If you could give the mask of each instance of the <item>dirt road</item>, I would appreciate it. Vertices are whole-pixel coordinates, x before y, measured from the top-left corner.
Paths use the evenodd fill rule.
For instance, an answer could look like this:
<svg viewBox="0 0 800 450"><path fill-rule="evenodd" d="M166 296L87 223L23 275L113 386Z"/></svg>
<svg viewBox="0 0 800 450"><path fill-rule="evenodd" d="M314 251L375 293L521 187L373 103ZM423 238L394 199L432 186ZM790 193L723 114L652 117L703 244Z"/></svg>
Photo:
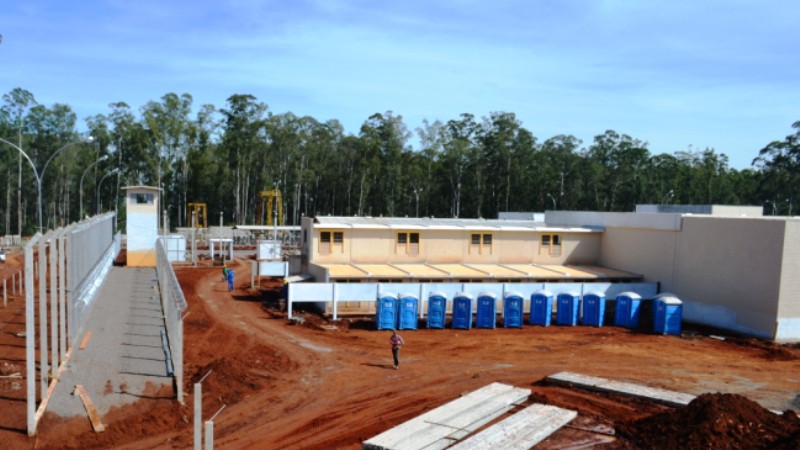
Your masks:
<svg viewBox="0 0 800 450"><path fill-rule="evenodd" d="M696 394L710 392L739 393L773 410L800 409L800 347L779 346L748 339L718 339L699 335L660 336L611 327L526 327L522 329L425 330L405 331L400 370L393 370L388 332L376 331L371 321L328 323L308 314L304 324L291 325L282 312L262 302L261 293L249 290L249 262L235 262L237 288L230 294L218 268L184 268L176 270L190 306L185 322L185 376L186 408L173 401L153 399L113 411L104 418L108 431L95 435L86 419L65 421L51 415L42 421L39 438L29 439L16 433L0 432L17 448L189 448L192 444L192 383L211 371L203 384L205 419L227 404L215 420L216 448L288 449L293 448L361 448L360 442L462 394L495 381L533 389L533 399L580 411L581 417L577 425L560 431L536 448L562 448L576 442L610 442L610 448L634 448L626 440L580 430L582 424L589 428L607 427L672 409L668 407L612 395L603 395L542 383L545 376L565 370Z"/></svg>

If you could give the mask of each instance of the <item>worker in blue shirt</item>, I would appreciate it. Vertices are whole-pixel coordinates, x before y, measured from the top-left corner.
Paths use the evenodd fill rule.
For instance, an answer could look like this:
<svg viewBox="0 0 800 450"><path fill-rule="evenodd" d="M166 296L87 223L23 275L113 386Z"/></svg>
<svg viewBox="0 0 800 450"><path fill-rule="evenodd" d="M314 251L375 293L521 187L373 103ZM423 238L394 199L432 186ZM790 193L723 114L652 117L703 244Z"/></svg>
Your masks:
<svg viewBox="0 0 800 450"><path fill-rule="evenodd" d="M228 269L227 273L228 291L232 291L233 290L234 278L234 270L229 268Z"/></svg>

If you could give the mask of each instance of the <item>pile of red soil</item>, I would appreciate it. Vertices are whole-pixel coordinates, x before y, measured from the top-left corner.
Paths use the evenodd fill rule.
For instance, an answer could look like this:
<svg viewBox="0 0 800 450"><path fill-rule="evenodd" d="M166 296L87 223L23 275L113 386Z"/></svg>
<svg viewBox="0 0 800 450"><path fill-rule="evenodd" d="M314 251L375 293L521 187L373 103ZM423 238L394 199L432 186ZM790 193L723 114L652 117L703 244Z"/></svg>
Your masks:
<svg viewBox="0 0 800 450"><path fill-rule="evenodd" d="M800 449L800 419L791 411L787 411L782 414L775 414L740 394L702 394L691 402L686 407L658 414L619 426L616 432L642 448L656 448L664 450L712 449Z"/></svg>

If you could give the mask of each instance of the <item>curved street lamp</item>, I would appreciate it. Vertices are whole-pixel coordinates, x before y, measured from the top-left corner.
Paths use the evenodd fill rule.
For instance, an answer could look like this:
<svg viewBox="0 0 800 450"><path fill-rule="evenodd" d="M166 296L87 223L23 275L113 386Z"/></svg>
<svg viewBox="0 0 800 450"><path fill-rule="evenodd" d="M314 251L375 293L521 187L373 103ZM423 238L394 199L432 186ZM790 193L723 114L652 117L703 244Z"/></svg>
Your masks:
<svg viewBox="0 0 800 450"><path fill-rule="evenodd" d="M115 168L104 175L101 179L96 190L96 214L100 214L100 194L102 183L107 177L113 174L118 172L120 170L117 168Z"/></svg>
<svg viewBox="0 0 800 450"><path fill-rule="evenodd" d="M554 210L557 210L557 207L555 198L549 193L545 194L552 200L553 204Z"/></svg>
<svg viewBox="0 0 800 450"><path fill-rule="evenodd" d="M102 161L108 159L108 155L104 155L89 165L84 171L81 177L79 185L79 193L80 213L79 220L83 220L84 217L83 212L83 181L86 174L90 168Z"/></svg>
<svg viewBox="0 0 800 450"><path fill-rule="evenodd" d="M88 136L87 138L72 142L64 145L56 150L48 159L45 163L41 171L37 170L36 166L28 154L19 146L7 140L0 138L0 142L7 144L19 151L26 159L29 163L34 172L37 183L37 205L38 227L39 232L43 232L42 199L42 184L45 172L51 161L62 151L76 144L93 141L93 136Z"/></svg>

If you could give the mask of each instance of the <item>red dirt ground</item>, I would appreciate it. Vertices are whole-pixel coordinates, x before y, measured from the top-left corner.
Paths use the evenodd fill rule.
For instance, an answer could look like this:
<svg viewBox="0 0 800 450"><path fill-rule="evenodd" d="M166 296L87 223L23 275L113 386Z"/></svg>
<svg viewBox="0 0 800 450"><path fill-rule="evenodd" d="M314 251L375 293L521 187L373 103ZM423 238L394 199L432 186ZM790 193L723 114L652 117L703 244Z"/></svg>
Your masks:
<svg viewBox="0 0 800 450"><path fill-rule="evenodd" d="M800 448L800 426L794 413L774 414L750 401L762 402L774 409L798 409L800 399L800 346L777 345L750 339L717 339L687 332L681 337L652 335L614 327L527 327L520 329L426 330L402 331L407 345L401 351L401 370L393 370L387 332L375 331L372 321L344 320L334 323L307 313L303 324L286 321L286 315L249 286L249 261L237 261L233 266L237 274L237 289L228 293L219 267L176 269L190 307L185 322L185 380L186 406L162 398L171 392L154 392L152 398L110 412L103 419L107 431L95 435L87 418L66 420L46 414L37 437L27 438L22 430L0 429L0 441L8 448L161 448L190 448L192 444L192 384L210 371L203 384L203 417L207 418L226 405L215 421L215 446L228 449L360 449L361 442L389 428L468 392L495 381L533 389L531 400L578 410L580 417L536 447L546 449L583 448L594 444L606 449L663 448ZM703 395L685 408L676 409L642 400L547 384L542 379L559 371L570 371L697 394L722 392L742 395Z"/></svg>

